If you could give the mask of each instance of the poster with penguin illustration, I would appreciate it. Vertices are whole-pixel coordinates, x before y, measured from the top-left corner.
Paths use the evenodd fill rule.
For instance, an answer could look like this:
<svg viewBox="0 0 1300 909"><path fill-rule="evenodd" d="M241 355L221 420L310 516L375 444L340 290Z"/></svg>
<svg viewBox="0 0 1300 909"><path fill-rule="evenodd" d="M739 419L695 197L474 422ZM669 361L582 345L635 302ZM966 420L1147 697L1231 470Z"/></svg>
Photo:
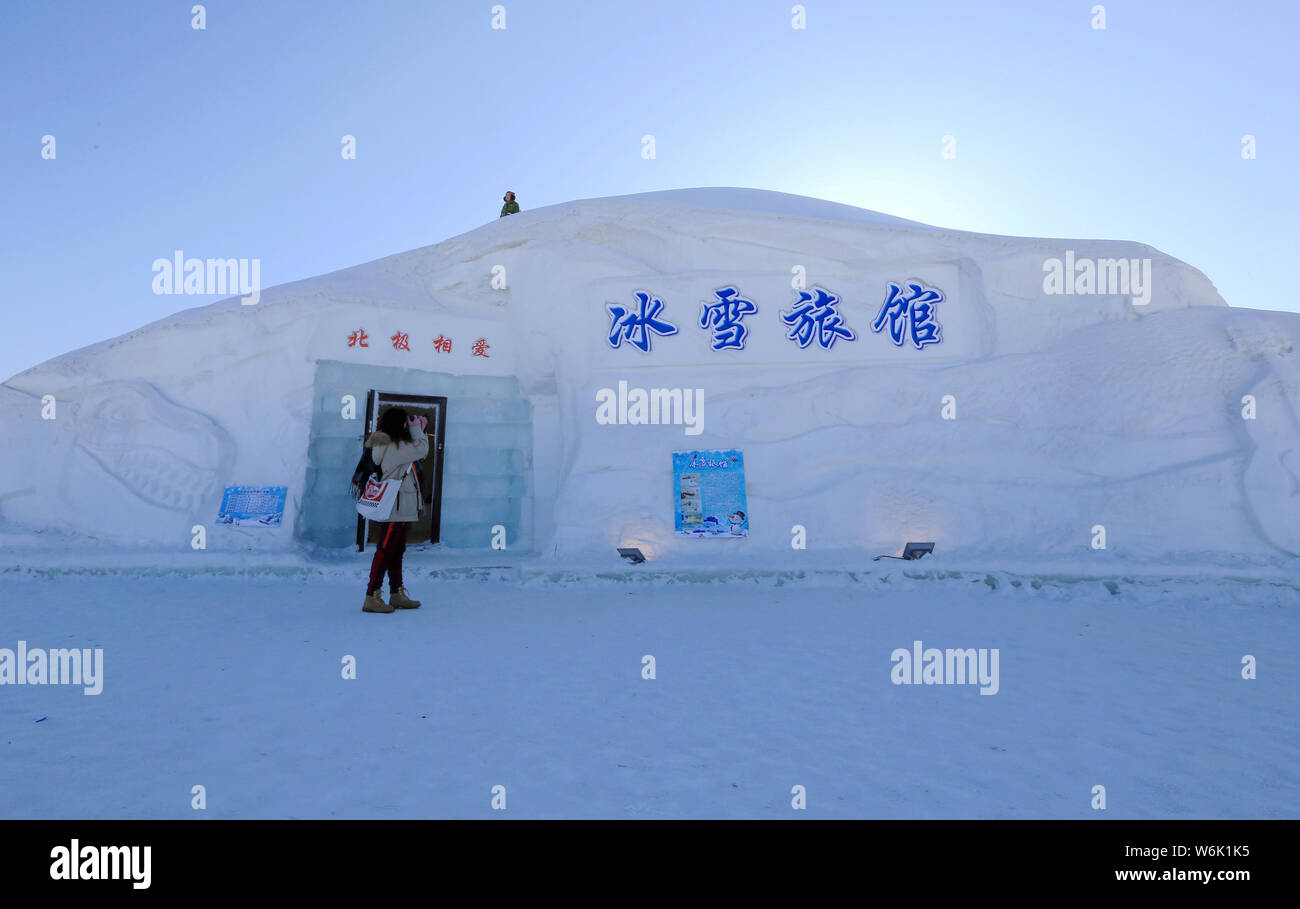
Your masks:
<svg viewBox="0 0 1300 909"><path fill-rule="evenodd" d="M749 530L745 487L743 454L737 450L673 452L674 499L675 505L675 530L678 535L692 537L747 537Z"/></svg>
<svg viewBox="0 0 1300 909"><path fill-rule="evenodd" d="M217 525L280 527L287 496L287 486L227 486L225 490L216 521Z"/></svg>

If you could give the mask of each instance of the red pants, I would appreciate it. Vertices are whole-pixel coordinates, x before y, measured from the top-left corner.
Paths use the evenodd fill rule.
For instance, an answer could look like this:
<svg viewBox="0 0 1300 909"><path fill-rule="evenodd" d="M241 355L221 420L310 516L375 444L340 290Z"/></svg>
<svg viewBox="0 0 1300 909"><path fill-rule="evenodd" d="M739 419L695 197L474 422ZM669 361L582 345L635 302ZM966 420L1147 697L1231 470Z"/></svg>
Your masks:
<svg viewBox="0 0 1300 909"><path fill-rule="evenodd" d="M408 526L408 522L388 522L384 526L373 558L367 590L368 595L381 589L384 572L388 573L391 592L404 586L402 580L402 561L405 549Z"/></svg>

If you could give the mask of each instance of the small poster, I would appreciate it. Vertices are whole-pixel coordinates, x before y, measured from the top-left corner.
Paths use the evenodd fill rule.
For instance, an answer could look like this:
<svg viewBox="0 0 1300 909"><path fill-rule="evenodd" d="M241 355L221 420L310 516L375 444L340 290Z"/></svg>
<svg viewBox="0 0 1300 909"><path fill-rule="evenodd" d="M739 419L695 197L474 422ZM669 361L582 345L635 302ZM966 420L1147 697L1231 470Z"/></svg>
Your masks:
<svg viewBox="0 0 1300 909"><path fill-rule="evenodd" d="M746 501L743 456L739 450L689 451L673 453L675 516L675 530L678 535L694 537L747 537L749 529Z"/></svg>
<svg viewBox="0 0 1300 909"><path fill-rule="evenodd" d="M286 502L287 486L227 486L224 492L222 503L216 521L217 525L279 527Z"/></svg>

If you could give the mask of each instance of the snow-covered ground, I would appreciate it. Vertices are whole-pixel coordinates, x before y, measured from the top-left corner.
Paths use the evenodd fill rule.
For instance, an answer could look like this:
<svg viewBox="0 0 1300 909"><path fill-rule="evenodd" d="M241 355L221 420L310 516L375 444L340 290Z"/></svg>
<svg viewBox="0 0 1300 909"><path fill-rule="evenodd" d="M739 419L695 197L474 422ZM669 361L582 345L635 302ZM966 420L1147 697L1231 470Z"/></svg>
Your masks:
<svg viewBox="0 0 1300 909"><path fill-rule="evenodd" d="M208 817L727 817L1294 817L1300 813L1296 580L1177 580L1173 574L1032 575L948 565L943 561L866 563L860 572L733 575L710 583L628 566L569 580L509 559L437 572L441 559L413 551L406 581L424 608L387 615L361 614L360 555L322 566L274 564L237 576L15 570L0 574L0 646L104 648L103 692L92 697L71 686L7 686L0 691L0 817L194 817L192 786L205 786ZM919 640L927 647L998 649L998 693L986 697L973 685L894 685L890 654ZM1258 660L1258 679L1241 678L1246 653ZM806 788L807 811L790 807L794 786ZM507 787L504 813L490 806L497 785ZM1090 808L1097 785L1106 787L1106 811ZM343 659L355 656L356 679L342 679ZM654 656L656 679L642 678L645 655Z"/></svg>

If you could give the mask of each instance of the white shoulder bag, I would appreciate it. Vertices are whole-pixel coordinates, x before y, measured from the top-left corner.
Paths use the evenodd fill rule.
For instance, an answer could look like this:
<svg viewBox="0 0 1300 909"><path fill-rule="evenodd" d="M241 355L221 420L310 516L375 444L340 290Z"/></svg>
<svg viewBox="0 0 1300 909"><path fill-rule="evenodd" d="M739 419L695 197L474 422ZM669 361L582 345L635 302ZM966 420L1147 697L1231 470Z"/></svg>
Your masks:
<svg viewBox="0 0 1300 909"><path fill-rule="evenodd" d="M385 480L378 480L373 477L369 478L363 491L356 504L357 513L368 520L383 522L387 521L391 515L401 486L412 465L408 464L406 470L399 476Z"/></svg>

